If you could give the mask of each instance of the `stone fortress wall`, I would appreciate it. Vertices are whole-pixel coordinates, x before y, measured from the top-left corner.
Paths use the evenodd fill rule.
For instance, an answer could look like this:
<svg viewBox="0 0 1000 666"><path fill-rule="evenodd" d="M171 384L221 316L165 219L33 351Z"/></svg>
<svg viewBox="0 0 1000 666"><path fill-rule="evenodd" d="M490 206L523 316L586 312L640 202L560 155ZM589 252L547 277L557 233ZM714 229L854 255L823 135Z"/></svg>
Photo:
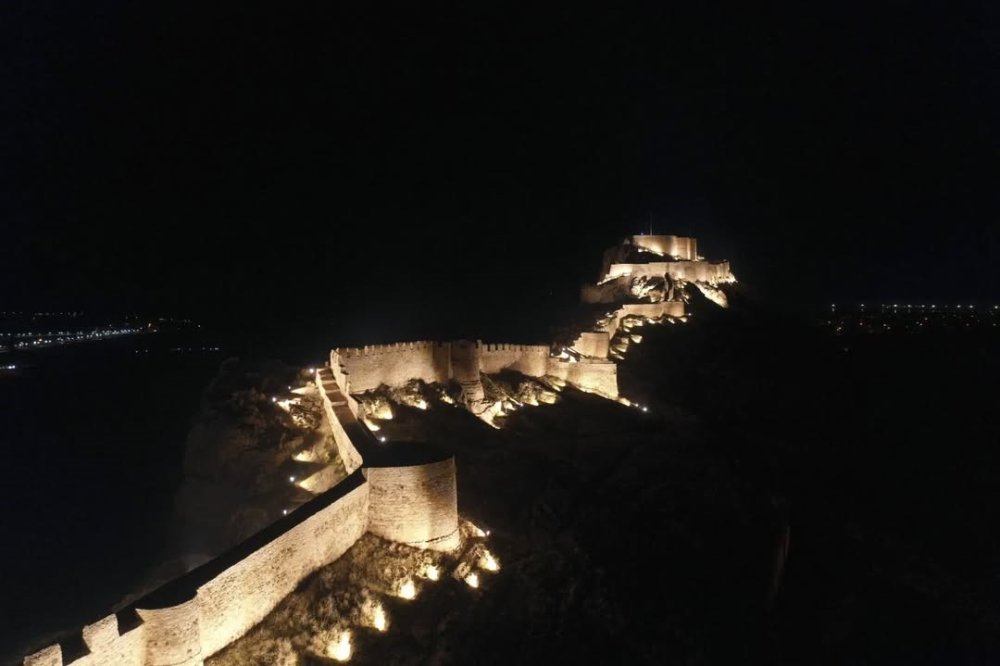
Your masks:
<svg viewBox="0 0 1000 666"><path fill-rule="evenodd" d="M632 235L631 240L632 245L660 255L670 256L676 259L694 261L699 259L697 252L697 239L690 237L682 237L670 235Z"/></svg>
<svg viewBox="0 0 1000 666"><path fill-rule="evenodd" d="M488 374L495 374L507 369L517 371L528 376L536 377L545 375L551 348L547 345L495 344L480 344L481 371Z"/></svg>
<svg viewBox="0 0 1000 666"><path fill-rule="evenodd" d="M451 378L458 382L462 389L463 399L466 405L481 404L485 399L485 391L481 381L480 372L480 345L467 340L458 340L450 343L451 355Z"/></svg>
<svg viewBox="0 0 1000 666"><path fill-rule="evenodd" d="M340 363L350 391L359 393L379 386L400 387L412 379L442 382L454 379L461 383L468 399L474 391L482 391L478 373L494 374L507 369L515 370L532 377L555 376L586 390L600 393L613 398L618 396L617 377L617 366L605 356L578 363L553 357L548 345L489 344L478 341L455 341L451 342L413 342L373 347L336 349L330 356ZM448 350L450 361L443 359L443 350ZM421 374L406 374L405 367ZM428 356L427 349L434 349L434 357ZM444 375L444 368L450 369L450 375Z"/></svg>
<svg viewBox="0 0 1000 666"><path fill-rule="evenodd" d="M608 324L607 331L608 338L613 338L617 331L623 318L629 316L634 316L652 319L657 319L663 317L673 317L677 318L685 316L685 303L681 301L664 301L656 303L640 303L624 304L613 313Z"/></svg>
<svg viewBox="0 0 1000 666"><path fill-rule="evenodd" d="M623 277L661 277L666 276L672 279L692 282L699 281L714 284L720 282L731 282L733 278L728 261L711 262L707 261L688 261L638 263L619 263L611 264L604 281L608 281Z"/></svg>
<svg viewBox="0 0 1000 666"><path fill-rule="evenodd" d="M309 574L341 557L366 531L418 547L451 551L459 542L455 464L452 456L426 463L364 462L375 440L358 418L358 405L348 391L347 375L335 364L318 372L316 379L333 436L350 475L344 480L230 550L161 587L124 610L82 628L82 649L62 651L66 643L52 645L24 658L23 666L198 666L257 624Z"/></svg>
<svg viewBox="0 0 1000 666"><path fill-rule="evenodd" d="M60 644L53 645L24 658L24 666L195 666L247 632L259 622L309 574L337 559L366 532L368 524L369 488L360 470L337 486L222 555L142 598L126 611L108 616L82 630L84 655L64 655ZM140 619L138 626L123 632L120 619L133 611Z"/></svg>
<svg viewBox="0 0 1000 666"><path fill-rule="evenodd" d="M329 365L315 374L325 413L339 453L349 474L344 480L235 547L123 609L81 629L82 645L63 652L64 643L52 645L24 658L24 666L197 666L255 626L310 573L336 560L366 532L422 548L453 549L458 543L457 490L453 457L415 464L374 463L373 435L359 418L359 405L352 395L386 384L397 387L416 377L432 383L460 379L472 382L479 372L494 373L511 368L531 377L554 376L585 390L617 398L617 365L608 359L608 342L625 316L684 316L684 302L666 301L660 303L626 304L617 309L604 330L584 332L574 345L583 358L553 357L548 346L503 344L418 342L332 350ZM623 276L658 275L686 281L732 282L728 262L706 262L699 259L695 239L671 236L633 236L632 243L651 252L671 256L679 261L642 264L610 263L605 280Z"/></svg>
<svg viewBox="0 0 1000 666"><path fill-rule="evenodd" d="M604 359L608 359L610 337L608 333L603 331L584 331L576 340L573 345L574 349L585 356L595 358Z"/></svg>
<svg viewBox="0 0 1000 666"><path fill-rule="evenodd" d="M604 253L600 276L596 284L582 285L581 300L586 303L616 303L620 304L593 330L582 333L573 344L573 350L590 359L607 359L610 342L618 332L621 322L625 317L634 316L648 319L683 318L685 314L685 302L675 295L673 283L693 282L705 293L714 293L719 283L730 283L735 281L728 261L706 261L698 253L696 238L668 235L634 235L625 239L622 244L607 249ZM635 294L631 288L636 278L659 278L664 280L667 286L663 299L655 302L621 303L623 299ZM630 263L623 263L624 259L635 256L630 247L670 260ZM724 305L724 294L720 303Z"/></svg>
<svg viewBox="0 0 1000 666"><path fill-rule="evenodd" d="M617 378L617 366L614 362L588 359L577 362L560 359L550 358L547 373L577 387L587 392L597 393L609 398L615 398L619 397Z"/></svg>
<svg viewBox="0 0 1000 666"><path fill-rule="evenodd" d="M337 559L366 532L369 518L369 485L358 479L355 487L339 499L224 571L198 589L197 600L200 611L200 642L205 656L213 654L240 637L259 622L309 574Z"/></svg>
<svg viewBox="0 0 1000 666"><path fill-rule="evenodd" d="M450 550L458 545L456 476L454 459L450 457L437 463L399 467L375 467L368 469L366 474L370 488L369 531L384 538L417 547L439 550Z"/></svg>
<svg viewBox="0 0 1000 666"><path fill-rule="evenodd" d="M412 379L420 379L427 382L446 382L452 377L450 344L445 343L418 341L392 344L338 349L341 364L350 375L350 391L358 393L377 388L381 382L391 386L401 385Z"/></svg>

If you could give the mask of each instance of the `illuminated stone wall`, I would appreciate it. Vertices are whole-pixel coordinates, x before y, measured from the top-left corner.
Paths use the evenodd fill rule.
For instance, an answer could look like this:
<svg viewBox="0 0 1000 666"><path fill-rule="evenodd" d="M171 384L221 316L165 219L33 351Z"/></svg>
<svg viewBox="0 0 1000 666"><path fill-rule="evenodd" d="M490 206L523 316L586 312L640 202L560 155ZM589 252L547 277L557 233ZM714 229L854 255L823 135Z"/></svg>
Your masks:
<svg viewBox="0 0 1000 666"><path fill-rule="evenodd" d="M269 526L240 545L170 583L169 602L156 602L157 592L135 604L140 624L120 635L117 616L111 615L81 630L88 653L67 663L77 666L197 666L255 626L309 574L341 557L373 525L373 533L422 548L450 549L458 545L457 490L453 457L439 462L405 467L365 468L369 480L360 470L279 522ZM345 393L349 375L324 367L316 376L325 411L347 469L362 465L361 455L344 427L357 427L356 406ZM24 658L24 666L63 666L62 648L57 643ZM412 348L418 350L441 350L441 345Z"/></svg>
<svg viewBox="0 0 1000 666"><path fill-rule="evenodd" d="M370 515L369 530L375 534L391 540L423 548L450 550L458 544L458 523L456 478L454 458L435 463L402 467L373 467L365 470L370 488Z"/></svg>
<svg viewBox="0 0 1000 666"><path fill-rule="evenodd" d="M698 260L696 238L667 235L634 235L632 239L632 244L638 247L646 249L656 253L671 256L678 259L691 260Z"/></svg>
<svg viewBox="0 0 1000 666"><path fill-rule="evenodd" d="M666 275L674 279L690 281L719 282L731 282L733 278L728 261L711 262L705 261L676 261L672 262L655 262L640 264L611 264L606 280L627 276L635 278L644 276L655 277Z"/></svg>
<svg viewBox="0 0 1000 666"><path fill-rule="evenodd" d="M23 663L24 666L63 666L61 647L57 644L45 648L24 658Z"/></svg>
<svg viewBox="0 0 1000 666"><path fill-rule="evenodd" d="M610 398L618 398L617 371L617 365L612 362L589 361L571 362L555 358L549 358L548 363L547 374L564 380L583 390L595 392Z"/></svg>
<svg viewBox="0 0 1000 666"><path fill-rule="evenodd" d="M206 656L213 654L241 636L261 620L311 572L336 560L363 535L367 528L369 487L364 482L352 491L293 527L214 578L198 590L202 647Z"/></svg>
<svg viewBox="0 0 1000 666"><path fill-rule="evenodd" d="M146 659L146 624L141 624L129 631L120 634L117 617L112 614L90 625L85 626L82 631L84 643L89 653L71 662L75 666L142 666L148 663ZM61 666L64 662L59 644L48 647L23 659L24 666Z"/></svg>
<svg viewBox="0 0 1000 666"><path fill-rule="evenodd" d="M84 666L125 665L136 666L146 663L145 658L147 625L143 623L128 631L120 634L117 615L112 614L95 623L84 627L82 633L84 641L91 654L72 663Z"/></svg>
<svg viewBox="0 0 1000 666"><path fill-rule="evenodd" d="M345 423L356 423L357 405L355 400L343 391L335 380L330 368L323 368L317 372L316 380L325 414L340 457L349 475L362 466L362 457L344 428Z"/></svg>
<svg viewBox="0 0 1000 666"><path fill-rule="evenodd" d="M581 334L573 344L573 348L577 351L589 357L604 359L608 358L610 338L608 332L594 332L588 331Z"/></svg>
<svg viewBox="0 0 1000 666"><path fill-rule="evenodd" d="M487 343L480 345L480 361L482 373L494 374L506 369L514 370L529 376L537 377L545 374L550 350L548 345L493 344Z"/></svg>
<svg viewBox="0 0 1000 666"><path fill-rule="evenodd" d="M466 340L460 340L450 343L452 376L462 387L463 397L467 404L480 402L486 397L480 378L480 360L478 343Z"/></svg>
<svg viewBox="0 0 1000 666"><path fill-rule="evenodd" d="M343 348L331 352L331 369L336 368L335 376L328 379L346 388L345 394L364 392L384 384L391 387L398 387L413 379L421 379L428 382L445 382L451 379L470 383L478 381L478 372L495 373L505 369L515 370L530 376L545 375L549 348L545 345L498 344L467 341L442 342L429 341L357 348Z"/></svg>
<svg viewBox="0 0 1000 666"><path fill-rule="evenodd" d="M355 477L356 487L249 553L206 581L186 600L155 608L144 608L141 600L135 609L143 623L119 637L117 621L113 615L83 629L84 641L90 653L69 663L75 666L194 666L241 636L261 620L311 572L336 560L363 535L367 528L369 485ZM64 663L59 646L55 645L25 658L24 666L60 666ZM171 583L176 584L200 575L196 570ZM212 566L218 559L202 566Z"/></svg>
<svg viewBox="0 0 1000 666"><path fill-rule="evenodd" d="M359 406L357 402L351 395L352 391L350 385L349 379L346 374L340 361L340 356L337 350L332 350L330 354L330 362L328 368L332 376L334 382L334 386L338 388L343 395L352 414L357 417L359 413ZM318 373L324 371L319 369Z"/></svg>
<svg viewBox="0 0 1000 666"><path fill-rule="evenodd" d="M163 666L199 664L209 655L204 652L199 622L200 615L198 594L194 594L189 600L172 606L154 609L136 609L145 627L145 665L150 666Z"/></svg>
<svg viewBox="0 0 1000 666"><path fill-rule="evenodd" d="M298 486L312 493L317 494L324 492L332 487L338 479L337 470L334 465L326 465L316 472L297 483Z"/></svg>
<svg viewBox="0 0 1000 666"><path fill-rule="evenodd" d="M729 282L733 279L728 261L712 262L698 261L667 262L667 275L674 279L690 281L699 281L712 283L721 282Z"/></svg>
<svg viewBox="0 0 1000 666"><path fill-rule="evenodd" d="M345 373L350 391L358 393L377 388L382 383L391 386L399 386L412 379L421 379L427 382L445 382L451 377L449 344L423 341L342 349L335 350L339 356L339 363Z"/></svg>
<svg viewBox="0 0 1000 666"><path fill-rule="evenodd" d="M536 377L553 375L584 389L615 398L618 394L616 366L611 362L565 364L551 357L547 346L529 345L488 344L468 341L457 341L450 343L423 342L338 350L331 358L343 364L342 377L351 391L361 392L384 384L398 387L415 378L440 382L455 379L461 384L467 400L481 400L483 395L479 372L496 372L508 368ZM321 387L325 387L324 395L329 395L336 382L328 370L323 369ZM347 415L334 414L333 422L342 421ZM336 412L338 406L334 403L327 411Z"/></svg>

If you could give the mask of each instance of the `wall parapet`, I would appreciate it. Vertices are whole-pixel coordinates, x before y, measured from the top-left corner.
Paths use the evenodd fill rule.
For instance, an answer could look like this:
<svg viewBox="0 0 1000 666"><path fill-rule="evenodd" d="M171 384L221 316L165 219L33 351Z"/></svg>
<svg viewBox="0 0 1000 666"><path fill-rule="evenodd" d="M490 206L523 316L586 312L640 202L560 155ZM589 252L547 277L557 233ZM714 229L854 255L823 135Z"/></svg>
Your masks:
<svg viewBox="0 0 1000 666"><path fill-rule="evenodd" d="M309 574L341 557L369 528L374 517L380 534L421 548L452 549L458 540L457 497L453 457L399 467L384 466L361 469L368 432L349 407L357 403L344 391L348 386L348 375L335 363L318 371L315 378L330 424L349 475L339 483L222 554L162 586L122 610L83 627L80 633L24 657L23 666L195 666L242 636L263 619ZM378 495L374 512L369 499L374 488ZM330 360L337 361L340 355L334 351ZM374 485L366 476L366 471L374 477ZM407 348L432 348L426 345Z"/></svg>
<svg viewBox="0 0 1000 666"><path fill-rule="evenodd" d="M481 340L476 342L481 348L484 353L504 351L510 351L530 353L543 353L548 354L550 350L549 345L535 345L511 343L483 343Z"/></svg>
<svg viewBox="0 0 1000 666"><path fill-rule="evenodd" d="M433 349L440 348L449 344L435 341L428 341L415 341L401 342L378 345L368 345L361 347L357 347L335 348L334 351L344 358L352 358L360 356L371 356L425 349Z"/></svg>

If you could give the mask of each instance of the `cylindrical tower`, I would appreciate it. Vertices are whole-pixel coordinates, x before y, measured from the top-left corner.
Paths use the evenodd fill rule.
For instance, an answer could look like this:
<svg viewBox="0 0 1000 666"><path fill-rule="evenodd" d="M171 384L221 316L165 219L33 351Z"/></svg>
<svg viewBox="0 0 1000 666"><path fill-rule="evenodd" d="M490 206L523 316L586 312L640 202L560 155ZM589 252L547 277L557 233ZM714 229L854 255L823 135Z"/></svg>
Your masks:
<svg viewBox="0 0 1000 666"><path fill-rule="evenodd" d="M480 343L467 340L460 340L451 343L452 376L461 385L465 402L467 406L480 403L486 398L480 377Z"/></svg>

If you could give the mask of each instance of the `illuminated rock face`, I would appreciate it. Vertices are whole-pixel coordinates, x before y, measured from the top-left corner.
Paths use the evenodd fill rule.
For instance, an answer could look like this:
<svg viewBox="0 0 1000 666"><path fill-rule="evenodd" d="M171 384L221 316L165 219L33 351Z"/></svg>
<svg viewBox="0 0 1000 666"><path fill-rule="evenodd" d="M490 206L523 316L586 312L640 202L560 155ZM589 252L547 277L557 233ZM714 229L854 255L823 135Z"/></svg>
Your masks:
<svg viewBox="0 0 1000 666"><path fill-rule="evenodd" d="M424 465L370 468L355 471L337 485L229 551L170 583L133 605L140 623L123 633L114 614L81 630L89 654L65 663L60 645L52 645L24 658L25 666L156 666L195 666L237 639L268 615L306 576L341 557L369 528L381 536L423 548L448 550L458 545L457 491L454 460L450 457ZM327 415L342 451L362 462L359 450L347 432L358 432L357 403L346 395L346 374L326 368L316 375Z"/></svg>
<svg viewBox="0 0 1000 666"><path fill-rule="evenodd" d="M324 368L317 372L316 381L328 424L329 423L338 452L347 472L352 473L362 466L362 456L347 433L345 428L357 424L358 404L348 393L347 378L338 366L332 366L338 369ZM338 357L334 353L331 357L335 363Z"/></svg>

